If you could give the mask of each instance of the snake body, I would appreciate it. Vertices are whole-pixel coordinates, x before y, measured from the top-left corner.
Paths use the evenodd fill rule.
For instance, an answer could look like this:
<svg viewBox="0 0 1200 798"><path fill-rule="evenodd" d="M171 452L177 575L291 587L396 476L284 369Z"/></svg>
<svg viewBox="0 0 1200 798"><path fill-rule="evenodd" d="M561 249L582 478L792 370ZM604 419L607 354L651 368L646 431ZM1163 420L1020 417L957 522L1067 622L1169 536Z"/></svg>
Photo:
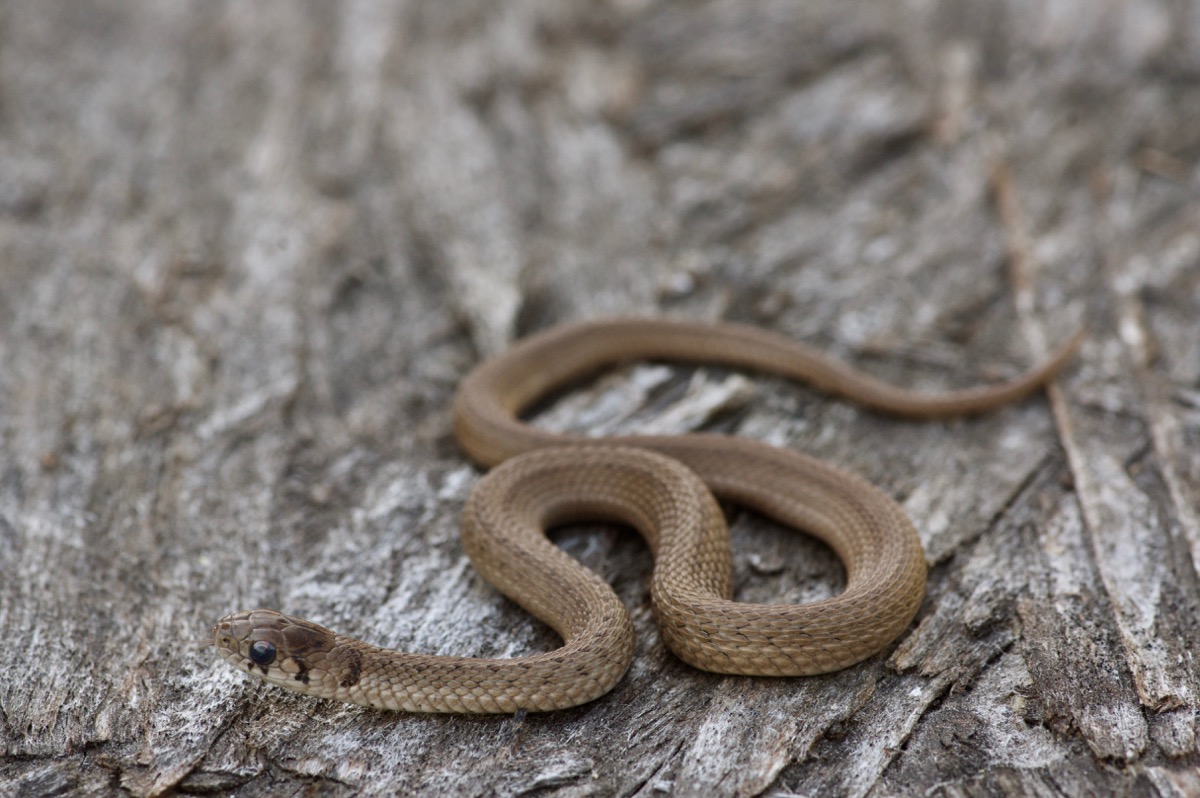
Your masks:
<svg viewBox="0 0 1200 798"><path fill-rule="evenodd" d="M483 466L497 466L478 483L464 509L463 542L474 566L489 582L560 634L565 645L553 651L508 660L424 655L383 649L271 609L234 613L213 626L213 644L223 658L271 682L308 694L380 708L427 712L503 712L555 710L586 703L613 688L633 657L634 633L628 614L607 583L546 540L546 528L583 519L625 523L645 536L655 559L650 591L663 641L678 657L701 669L729 674L787 676L824 673L852 665L879 651L908 627L924 596L925 562L918 535L899 505L872 484L802 454L748 440L708 434L591 438L547 432L524 423L518 415L538 400L608 366L631 360L714 363L793 378L888 414L919 419L974 414L1020 399L1048 381L1072 355L1079 335L1040 365L1005 383L928 395L882 383L795 341L754 327L661 320L617 319L563 326L532 336L476 368L461 384L454 406L455 436L468 455ZM848 585L837 597L806 605L763 605L732 602L729 534L712 493L823 539L845 564Z"/></svg>

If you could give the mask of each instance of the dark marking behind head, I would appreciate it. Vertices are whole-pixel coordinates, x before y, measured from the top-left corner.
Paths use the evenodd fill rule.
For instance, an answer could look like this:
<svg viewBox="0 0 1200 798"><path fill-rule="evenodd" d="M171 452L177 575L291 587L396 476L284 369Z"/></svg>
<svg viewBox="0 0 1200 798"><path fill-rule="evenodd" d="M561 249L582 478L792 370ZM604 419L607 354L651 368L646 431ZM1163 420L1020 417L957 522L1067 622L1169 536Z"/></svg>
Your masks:
<svg viewBox="0 0 1200 798"><path fill-rule="evenodd" d="M309 669L307 665L303 660L295 659L295 661L299 669L294 678L298 681L306 685L309 684Z"/></svg>
<svg viewBox="0 0 1200 798"><path fill-rule="evenodd" d="M341 663L344 670L344 676L340 682L340 686L344 688L352 687L358 683L361 677L362 665L362 654L357 650L349 647L345 652L344 662Z"/></svg>

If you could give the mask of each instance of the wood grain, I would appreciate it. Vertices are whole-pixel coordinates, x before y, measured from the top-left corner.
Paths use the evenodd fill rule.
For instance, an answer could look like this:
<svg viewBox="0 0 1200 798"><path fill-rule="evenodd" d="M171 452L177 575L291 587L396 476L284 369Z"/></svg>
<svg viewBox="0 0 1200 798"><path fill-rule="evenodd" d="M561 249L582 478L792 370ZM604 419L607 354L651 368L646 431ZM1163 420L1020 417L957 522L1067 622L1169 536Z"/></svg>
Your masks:
<svg viewBox="0 0 1200 798"><path fill-rule="evenodd" d="M0 640L0 794L465 795L1197 795L1200 620L1200 172L1200 18L1188 3L812 3L666 2L258 3L41 0L0 6ZM691 670L664 651L647 611L648 553L618 529L567 529L559 542L611 581L634 616L640 641L632 670L610 696L578 710L524 719L395 716L287 696L245 680L194 641L236 607L273 605L382 644L433 653L504 656L546 649L554 638L472 574L457 538L462 501L477 476L451 440L449 400L469 366L523 332L618 311L752 322L822 348L890 381L930 389L1014 374L1085 321L1091 331L1077 364L1051 394L985 418L946 424L898 423L781 382L705 370L634 366L582 387L538 418L548 428L647 433L719 429L795 448L859 473L898 499L917 523L931 564L929 593L913 630L888 654L837 675L789 681L724 678ZM734 513L737 598L804 601L834 593L844 580L830 551L751 516Z"/></svg>

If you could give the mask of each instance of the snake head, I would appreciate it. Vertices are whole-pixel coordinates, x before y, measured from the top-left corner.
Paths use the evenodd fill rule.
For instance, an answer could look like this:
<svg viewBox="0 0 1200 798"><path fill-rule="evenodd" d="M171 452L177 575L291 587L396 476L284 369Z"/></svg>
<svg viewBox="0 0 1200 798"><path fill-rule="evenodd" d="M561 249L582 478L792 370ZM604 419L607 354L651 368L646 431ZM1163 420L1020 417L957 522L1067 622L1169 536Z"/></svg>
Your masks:
<svg viewBox="0 0 1200 798"><path fill-rule="evenodd" d="M261 677L267 681L314 695L331 695L337 685L336 677L330 685L330 657L337 647L337 637L334 632L305 620L269 610L260 609L235 613L220 620L212 629L213 644L220 656L238 668Z"/></svg>

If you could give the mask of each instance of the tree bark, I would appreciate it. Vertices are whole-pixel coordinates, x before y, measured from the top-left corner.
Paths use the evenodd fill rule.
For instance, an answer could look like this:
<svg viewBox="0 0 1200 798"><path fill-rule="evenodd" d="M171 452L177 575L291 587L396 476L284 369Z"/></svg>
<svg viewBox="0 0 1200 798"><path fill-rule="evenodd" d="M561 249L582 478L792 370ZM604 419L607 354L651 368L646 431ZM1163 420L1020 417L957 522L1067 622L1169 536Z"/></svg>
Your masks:
<svg viewBox="0 0 1200 798"><path fill-rule="evenodd" d="M752 3L537 0L333 4L42 0L0 7L0 744L0 795L310 794L736 796L1198 795L1200 560L1200 12L1189 2ZM433 653L513 657L554 647L557 638L473 574L457 537L461 505L479 474L454 445L448 409L459 379L481 358L548 324L619 313L734 320L776 329L898 384L936 390L1015 374L1084 324L1089 332L1077 360L1046 394L970 421L922 424L892 420L774 378L654 365L628 367L579 388L537 417L539 425L590 432L717 430L802 450L867 477L899 500L918 526L930 566L929 594L911 630L880 656L833 675L782 680L721 677L687 668L662 647L648 607L649 552L633 535L607 527L565 529L557 541L612 582L634 617L640 640L633 668L612 693L576 710L519 717L415 716L317 701L247 679L198 642L226 612L274 606L386 646ZM809 538L733 511L738 599L807 602L836 592L844 577L834 554Z"/></svg>

